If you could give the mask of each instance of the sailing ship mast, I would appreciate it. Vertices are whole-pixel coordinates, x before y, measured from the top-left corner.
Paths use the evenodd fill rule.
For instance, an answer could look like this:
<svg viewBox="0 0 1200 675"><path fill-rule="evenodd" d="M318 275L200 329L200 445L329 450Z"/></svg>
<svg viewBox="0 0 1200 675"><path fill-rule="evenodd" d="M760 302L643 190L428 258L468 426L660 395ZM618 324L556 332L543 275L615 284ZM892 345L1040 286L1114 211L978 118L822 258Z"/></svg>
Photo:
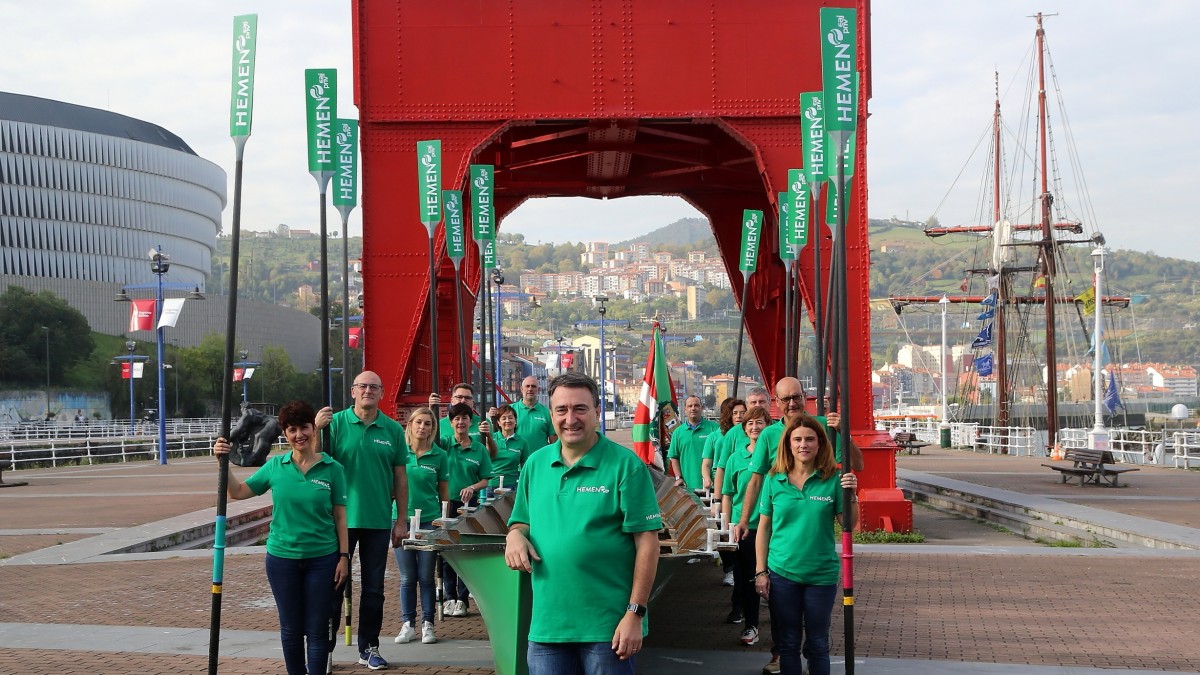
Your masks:
<svg viewBox="0 0 1200 675"><path fill-rule="evenodd" d="M1042 238L1039 257L1045 296L1045 326L1047 443L1052 448L1057 442L1058 423L1057 362L1056 353L1054 282L1057 269L1055 261L1057 253L1051 221L1053 198L1048 186L1048 165L1045 72L1045 48L1043 15L1040 11L1036 14L1037 30L1036 34L1038 83L1038 120Z"/></svg>
<svg viewBox="0 0 1200 675"><path fill-rule="evenodd" d="M1058 247L1064 244L1103 242L1099 233L1091 239L1056 239L1055 232L1084 233L1080 222L1053 222L1054 195L1050 192L1048 150L1048 123L1045 80L1046 52L1043 16L1054 16L1038 13L1034 17L1037 23L1036 40L1038 91L1036 128L1038 152L1040 218L1035 223L1013 224L1003 217L1001 177L1002 123L997 73L991 140L993 145L991 174L993 179L991 224L925 228L925 234L931 238L953 233L991 233L992 253L988 267L967 270L968 274L986 274L989 278L989 296L890 296L890 300L897 314L908 304L933 304L944 299L952 303L979 303L994 299L995 319L993 339L997 407L995 421L997 427L1007 427L1011 422L1012 397L1007 329L1009 312L1023 305L1043 304L1046 322L1045 335L1047 441L1050 447L1056 442L1059 426L1057 391L1056 306L1060 304L1076 304L1076 299L1070 296L1056 297L1054 282L1058 269L1057 263ZM1013 295L1011 278L1018 272L1037 273L1045 295ZM1019 266L1014 252L1018 246L1032 246L1038 248L1038 259L1034 265ZM1105 297L1097 299L1097 305L1128 305L1128 297ZM1014 242L1014 234L1020 232L1041 235L1033 241Z"/></svg>

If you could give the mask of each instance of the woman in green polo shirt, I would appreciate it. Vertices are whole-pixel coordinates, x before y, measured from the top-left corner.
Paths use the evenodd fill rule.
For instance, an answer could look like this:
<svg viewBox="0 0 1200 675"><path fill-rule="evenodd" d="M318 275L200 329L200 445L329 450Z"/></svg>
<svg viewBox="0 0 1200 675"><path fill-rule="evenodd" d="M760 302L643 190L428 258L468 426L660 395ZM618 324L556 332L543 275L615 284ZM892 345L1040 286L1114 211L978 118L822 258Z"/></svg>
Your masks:
<svg viewBox="0 0 1200 675"><path fill-rule="evenodd" d="M517 422L516 410L510 405L506 404L497 409L496 418L499 430L492 434L497 449L492 465L494 475L488 485L493 488L500 488L500 480L503 476L505 489L515 489L521 470L531 451L523 440L516 434Z"/></svg>
<svg viewBox="0 0 1200 675"><path fill-rule="evenodd" d="M455 435L440 437L439 444L448 451L450 511L452 517L456 516L461 508L476 506L478 492L485 489L493 473L491 459L487 448L480 442L472 439L469 434L473 411L467 403L457 403L449 407L447 415ZM466 616L469 590L450 564L442 559L443 596L445 600L443 615L453 617ZM490 433L490 429L484 431L485 420L480 426L483 433Z"/></svg>
<svg viewBox="0 0 1200 675"><path fill-rule="evenodd" d="M433 530L432 521L440 516L441 503L448 500L449 460L447 452L435 443L436 425L435 416L430 408L422 407L413 411L408 417L405 436L410 452L407 470L408 492L408 518L412 518L418 508L421 512L419 530ZM394 641L401 644L410 642L415 638L417 589L419 584L422 612L421 642L425 644L437 642L434 631L436 594L434 573L437 555L434 551L417 551L396 547L394 552L400 575L400 596L403 624Z"/></svg>
<svg viewBox="0 0 1200 675"><path fill-rule="evenodd" d="M752 473L750 460L761 431L771 422L766 408L756 408L747 413L742 423L742 427L747 437L747 443L742 447L735 449L726 460L722 490L722 511L728 523L735 523L739 521L749 479ZM752 527L746 536L740 540L733 572L735 581L734 594L740 604L745 623L740 639L744 645L751 646L757 643L759 638L759 598L754 587L755 552L755 538L756 530Z"/></svg>
<svg viewBox="0 0 1200 675"><path fill-rule="evenodd" d="M785 428L775 462L765 478L758 503L759 519L756 547L756 590L769 603L775 643L780 653L781 675L802 674L801 654L806 658L810 675L827 675L830 671L829 648L829 630L839 574L839 560L835 546L833 521L843 510L843 488L857 489L857 479L853 473L838 474L833 449L819 420L803 414ZM858 526L859 511L856 495L850 505L852 526Z"/></svg>
<svg viewBox="0 0 1200 675"><path fill-rule="evenodd" d="M292 451L272 457L243 483L230 471L227 492L230 499L246 499L271 491L273 514L266 546L266 574L277 606L285 665L289 675L304 674L306 660L309 674L325 673L330 647L328 622L338 591L349 574L348 536L345 509L347 493L343 467L327 455L319 451L320 439L314 425L316 411L303 401L295 401L282 406L277 420ZM225 438L218 438L213 449L215 455L228 454L231 446Z"/></svg>

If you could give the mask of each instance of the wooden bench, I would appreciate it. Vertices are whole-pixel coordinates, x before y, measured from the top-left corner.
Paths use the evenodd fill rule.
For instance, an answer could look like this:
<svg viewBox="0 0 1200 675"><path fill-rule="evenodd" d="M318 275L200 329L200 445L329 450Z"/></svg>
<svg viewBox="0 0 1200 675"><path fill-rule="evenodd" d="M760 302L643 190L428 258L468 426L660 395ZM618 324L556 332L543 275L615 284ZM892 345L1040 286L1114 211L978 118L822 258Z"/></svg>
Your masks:
<svg viewBox="0 0 1200 675"><path fill-rule="evenodd" d="M893 438L899 449L907 451L910 454L920 454L920 449L927 446L931 445L931 443L920 441L914 433L910 432L898 432Z"/></svg>
<svg viewBox="0 0 1200 675"><path fill-rule="evenodd" d="M1135 467L1114 466L1112 454L1106 451L1087 449L1067 449L1063 462L1042 465L1060 472L1063 484L1073 477L1079 477L1081 487L1089 482L1099 485L1106 484L1119 488L1119 476L1123 473L1140 470Z"/></svg>

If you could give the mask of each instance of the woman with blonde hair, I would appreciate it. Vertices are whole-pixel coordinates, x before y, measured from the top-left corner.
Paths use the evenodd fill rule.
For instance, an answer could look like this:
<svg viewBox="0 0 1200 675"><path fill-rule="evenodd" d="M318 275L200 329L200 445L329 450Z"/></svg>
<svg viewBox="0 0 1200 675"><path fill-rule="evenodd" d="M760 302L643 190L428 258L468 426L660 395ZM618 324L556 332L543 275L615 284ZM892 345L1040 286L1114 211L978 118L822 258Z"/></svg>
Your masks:
<svg viewBox="0 0 1200 675"><path fill-rule="evenodd" d="M440 515L441 503L448 500L449 460L447 452L436 443L436 419L432 410L426 406L412 411L408 417L405 435L410 451L407 469L408 491L408 518L412 518L418 508L421 512L419 529L432 530L432 521ZM422 611L421 642L427 644L436 642L434 627L436 604L435 568L437 556L433 551L413 551L398 547L393 550L400 573L400 596L403 624L394 641L401 644L411 642L416 636L416 612L417 590L419 585Z"/></svg>

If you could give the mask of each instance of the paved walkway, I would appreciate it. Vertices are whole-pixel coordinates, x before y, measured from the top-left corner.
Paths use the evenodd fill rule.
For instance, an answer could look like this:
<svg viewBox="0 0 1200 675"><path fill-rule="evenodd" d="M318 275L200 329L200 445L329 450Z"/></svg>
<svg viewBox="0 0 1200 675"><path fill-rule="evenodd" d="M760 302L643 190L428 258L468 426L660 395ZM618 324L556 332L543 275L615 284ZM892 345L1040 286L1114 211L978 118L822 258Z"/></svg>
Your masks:
<svg viewBox="0 0 1200 675"><path fill-rule="evenodd" d="M1045 548L967 521L954 521L918 507L916 528L941 533L926 544L857 546L855 550L857 673L1085 673L1108 669L1200 672L1200 643L1193 636L1200 600L1192 585L1200 575L1200 550ZM5 479L29 481L29 486L0 489L0 622L0 673L196 673L206 668L212 552L114 553L136 549L137 541L189 523L211 522L215 487L214 462L191 458L164 466L148 463L6 472ZM1063 485L1037 460L927 448L922 456L899 456L900 471L929 478L961 481L1068 508L1085 508L1114 519L1138 518L1199 536L1200 472L1149 467L1123 477L1121 489ZM702 563L684 567L652 609L651 634L637 670L642 673L757 673L765 660L770 631L763 616L764 640L753 649L738 646L738 627L722 624L729 602L717 567ZM261 547L230 548L226 558L221 673L280 672L276 613L263 575ZM399 629L395 569L390 569L383 653L400 673L491 673L491 656L483 623L477 615L440 623L437 645L394 645L389 638ZM336 672L360 671L351 648L338 646ZM835 629L833 654L844 654L841 631ZM259 505L249 499L230 507L251 511ZM835 655L835 672L842 672L843 662Z"/></svg>

